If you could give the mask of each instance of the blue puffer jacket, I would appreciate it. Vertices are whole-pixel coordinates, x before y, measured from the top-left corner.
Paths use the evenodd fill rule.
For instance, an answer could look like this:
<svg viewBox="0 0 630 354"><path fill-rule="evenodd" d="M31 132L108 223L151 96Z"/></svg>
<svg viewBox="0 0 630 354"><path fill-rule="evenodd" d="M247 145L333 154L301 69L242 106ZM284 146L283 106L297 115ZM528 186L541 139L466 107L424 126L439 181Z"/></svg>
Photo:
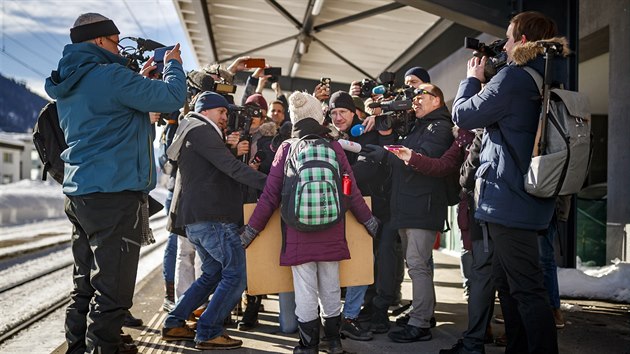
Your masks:
<svg viewBox="0 0 630 354"><path fill-rule="evenodd" d="M548 228L554 209L555 198L543 199L534 197L525 192L523 176L530 162L541 106L540 94L535 82L525 70L512 63L499 71L482 90L480 81L475 78L468 78L461 82L453 107L453 121L460 127L466 129L485 128L480 157L481 164L476 173L477 184L480 188L478 206L475 217L481 220L503 225L507 227L531 230L540 230ZM517 63L521 65L525 64L544 74L544 61L541 55L529 55L530 61Z"/></svg>
<svg viewBox="0 0 630 354"><path fill-rule="evenodd" d="M155 134L147 112L171 112L183 107L186 94L185 74L180 63L172 59L165 67L163 81L147 79L125 67L126 60L91 43L66 44L58 69L58 78L54 75L46 79L45 90L57 102L60 124L69 147L60 155L65 162L63 190L66 195L83 195L96 192L142 191L147 192L154 188L156 183L156 171L152 144Z"/></svg>

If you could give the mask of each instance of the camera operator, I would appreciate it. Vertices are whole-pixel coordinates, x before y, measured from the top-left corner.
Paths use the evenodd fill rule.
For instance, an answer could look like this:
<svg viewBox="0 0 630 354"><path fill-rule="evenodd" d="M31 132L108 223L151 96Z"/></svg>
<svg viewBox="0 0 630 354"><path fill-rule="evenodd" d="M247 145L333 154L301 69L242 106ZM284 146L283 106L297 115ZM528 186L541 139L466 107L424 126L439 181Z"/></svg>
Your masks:
<svg viewBox="0 0 630 354"><path fill-rule="evenodd" d="M387 163L392 167L391 221L392 226L397 229L403 243L406 247L406 259L413 285L412 309L408 323L403 330L389 333L389 338L396 342L426 341L431 339L430 322L434 310L435 298L431 261L433 244L438 231L442 230L447 216L446 186L443 179L428 176L418 173L395 156L381 147L368 145L366 155L375 161ZM415 123L410 132L402 141L402 145L426 156L438 158L450 147L453 140L451 117L444 103L442 91L436 86L429 84L421 84L412 102L416 117ZM386 317L387 307L377 309Z"/></svg>
<svg viewBox="0 0 630 354"><path fill-rule="evenodd" d="M356 113L357 109L351 96L343 91L337 91L330 97L329 112L333 126L340 132L340 137L363 145L372 144L381 146L394 143L396 139L395 134L382 135L376 131L365 132L361 121ZM389 203L387 183L388 173L387 169L374 162L361 157L356 153L344 150L353 171L359 189L364 196L371 196L373 214L382 221L387 221L389 217L388 203ZM358 320L359 313L365 297L368 286L355 286L347 288L341 328L341 333L349 338L357 340L372 340L372 333L368 330L362 328ZM362 133L357 135L357 128L361 128ZM356 126L354 134L350 132Z"/></svg>
<svg viewBox="0 0 630 354"><path fill-rule="evenodd" d="M529 164L534 146L541 106L539 89L530 75L520 66L527 65L544 75L544 64L543 49L535 42L545 39L556 41L565 40L556 38L557 28L553 20L538 12L523 12L512 18L506 32L507 40L504 47L509 64L505 66L481 89L482 84L486 81L484 70L487 58L471 58L467 65L467 78L461 82L453 107L455 123L463 129L485 128L476 183L477 203L475 217L481 221L485 236L494 242L493 277L501 301L508 341L506 352L523 352L558 353L556 330L539 262L537 232L548 227L554 211L555 198L541 199L528 194L524 189L523 174Z"/></svg>
<svg viewBox="0 0 630 354"><path fill-rule="evenodd" d="M65 211L73 226L72 251L74 262L73 274L74 286L66 313L65 328L69 353L97 352L116 353L137 353L137 348L132 344L122 343L120 334L125 316L132 304L141 241L145 225L139 214L155 184L156 169L151 143L156 135L149 119L149 111L172 111L181 107L185 98L185 78L178 44L164 55L164 80L149 80L126 67L129 61L118 54L119 31L113 21L97 13L86 13L79 16L70 30L71 44L66 45L58 67L46 81L45 90L57 103L60 127L69 146L61 155L65 163L63 191L66 196ZM153 63L150 59L142 69L147 76Z"/></svg>
<svg viewBox="0 0 630 354"><path fill-rule="evenodd" d="M195 340L197 349L227 349L241 347L242 341L233 339L225 334L221 324L239 300L246 285L245 255L237 233L238 225L242 219L241 183L262 190L266 178L264 174L253 170L235 158L226 147L223 138L227 122L228 102L219 94L205 91L196 101L195 112L191 112L181 121L177 136L168 151L169 158L178 161L181 180L181 189L177 211L178 217L176 226L185 228L187 237L202 255L202 274L185 293L166 319L161 337L166 341L177 340ZM196 333L184 324L191 312L214 291L212 299L198 321Z"/></svg>

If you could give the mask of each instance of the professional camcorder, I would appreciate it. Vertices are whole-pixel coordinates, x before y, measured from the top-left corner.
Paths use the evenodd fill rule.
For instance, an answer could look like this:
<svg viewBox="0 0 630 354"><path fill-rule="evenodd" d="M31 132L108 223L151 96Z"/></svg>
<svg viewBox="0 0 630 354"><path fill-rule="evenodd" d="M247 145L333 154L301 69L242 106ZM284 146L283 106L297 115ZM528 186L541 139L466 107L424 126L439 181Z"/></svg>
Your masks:
<svg viewBox="0 0 630 354"><path fill-rule="evenodd" d="M119 54L123 57L128 60L127 67L136 72L140 72L141 67L150 58L144 54L148 51L152 51L166 46L153 40L134 37L125 37L120 40L120 43L126 39L136 42L136 46L125 46L118 44L121 48Z"/></svg>
<svg viewBox="0 0 630 354"><path fill-rule="evenodd" d="M465 37L464 47L468 49L474 49L473 55L478 58L487 57L487 60L484 69L484 75L487 83L499 70L501 68L507 64L507 53L502 50L507 40L508 39L497 40L487 45L474 38L469 37Z"/></svg>
<svg viewBox="0 0 630 354"><path fill-rule="evenodd" d="M230 105L228 112L228 117L227 130L228 134L235 132L241 132L240 140L251 140L251 136L249 132L251 125L252 118L257 117L262 117L262 111L259 107L251 105L240 106Z"/></svg>
<svg viewBox="0 0 630 354"><path fill-rule="evenodd" d="M382 131L392 129L400 136L406 136L409 132L414 122L414 116L408 112L412 107L412 100L415 95L415 88L406 86L401 88L391 90L394 98L395 99L387 101L370 103L367 107L374 108L381 108L383 114L379 115L375 117L375 129Z"/></svg>

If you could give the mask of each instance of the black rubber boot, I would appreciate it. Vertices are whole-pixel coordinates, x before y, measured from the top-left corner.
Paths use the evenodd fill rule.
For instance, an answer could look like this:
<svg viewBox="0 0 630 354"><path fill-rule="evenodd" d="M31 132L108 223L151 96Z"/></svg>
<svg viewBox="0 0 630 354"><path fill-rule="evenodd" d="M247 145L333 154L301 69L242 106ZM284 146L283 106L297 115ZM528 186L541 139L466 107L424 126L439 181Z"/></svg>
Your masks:
<svg viewBox="0 0 630 354"><path fill-rule="evenodd" d="M306 323L298 322L299 344L294 348L293 353L296 354L317 354L319 350L318 345L319 345L320 323L319 317L314 320Z"/></svg>
<svg viewBox="0 0 630 354"><path fill-rule="evenodd" d="M262 300L262 296L258 296L246 295L247 299L247 304L241 320L238 324L238 330L243 331L248 331L256 327L258 323L258 315L260 307Z"/></svg>
<svg viewBox="0 0 630 354"><path fill-rule="evenodd" d="M328 353L339 354L345 353L342 347L340 332L341 322L341 315L337 316L323 319L324 331L324 336L321 340L321 350Z"/></svg>

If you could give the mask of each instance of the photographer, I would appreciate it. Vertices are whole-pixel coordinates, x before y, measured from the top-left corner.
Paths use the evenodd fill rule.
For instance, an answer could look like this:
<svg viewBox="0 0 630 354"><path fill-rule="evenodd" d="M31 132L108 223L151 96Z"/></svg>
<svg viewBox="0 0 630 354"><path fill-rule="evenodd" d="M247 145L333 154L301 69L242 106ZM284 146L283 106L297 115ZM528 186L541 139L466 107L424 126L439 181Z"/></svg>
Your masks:
<svg viewBox="0 0 630 354"><path fill-rule="evenodd" d="M524 189L523 174L531 159L541 106L540 92L534 80L521 66L526 65L544 75L543 49L534 42L545 39L563 40L556 38L557 27L551 19L539 12L523 12L512 18L506 32L507 40L504 47L509 64L499 71L481 91L481 86L486 80L484 69L487 59L474 57L468 61L466 79L461 82L453 107L455 123L463 129L485 128L476 183L478 200L475 217L481 221L485 237L490 237L494 243L493 276L501 301L508 341L506 352L558 353L556 330L547 294L543 284L543 276L539 264L537 230L543 230L548 227L554 211L554 198L542 199L529 195Z"/></svg>
<svg viewBox="0 0 630 354"><path fill-rule="evenodd" d="M396 342L426 341L431 339L430 322L434 309L435 299L431 261L433 244L438 231L442 230L447 216L446 186L443 179L432 177L418 173L395 156L381 147L368 145L366 155L375 161L389 164L392 170L391 219L392 227L397 229L403 243L406 247L406 259L413 285L412 311L407 325L400 331L389 333L389 338ZM444 103L442 91L436 86L429 84L421 84L413 100L413 106L416 117L415 123L410 132L402 142L402 145L426 156L436 158L441 156L450 146L453 140L451 117ZM380 317L387 317L387 307L375 308L381 312Z"/></svg>
<svg viewBox="0 0 630 354"><path fill-rule="evenodd" d="M132 304L141 240L144 231L140 210L146 202L148 194L156 185L156 171L151 144L155 134L149 118L149 111L168 112L181 108L185 98L185 80L178 43L173 50L165 52L163 80L149 80L128 68L129 61L118 54L119 31L113 21L97 13L87 13L79 16L70 30L71 44L66 45L57 69L47 78L45 88L50 97L57 100L59 123L69 147L60 156L65 162L63 191L66 196L65 211L73 226L72 251L74 262L73 274L74 286L66 313L65 327L68 353L138 353L134 344L122 344L120 335L125 315ZM155 68L149 60L142 70L146 75Z"/></svg>

